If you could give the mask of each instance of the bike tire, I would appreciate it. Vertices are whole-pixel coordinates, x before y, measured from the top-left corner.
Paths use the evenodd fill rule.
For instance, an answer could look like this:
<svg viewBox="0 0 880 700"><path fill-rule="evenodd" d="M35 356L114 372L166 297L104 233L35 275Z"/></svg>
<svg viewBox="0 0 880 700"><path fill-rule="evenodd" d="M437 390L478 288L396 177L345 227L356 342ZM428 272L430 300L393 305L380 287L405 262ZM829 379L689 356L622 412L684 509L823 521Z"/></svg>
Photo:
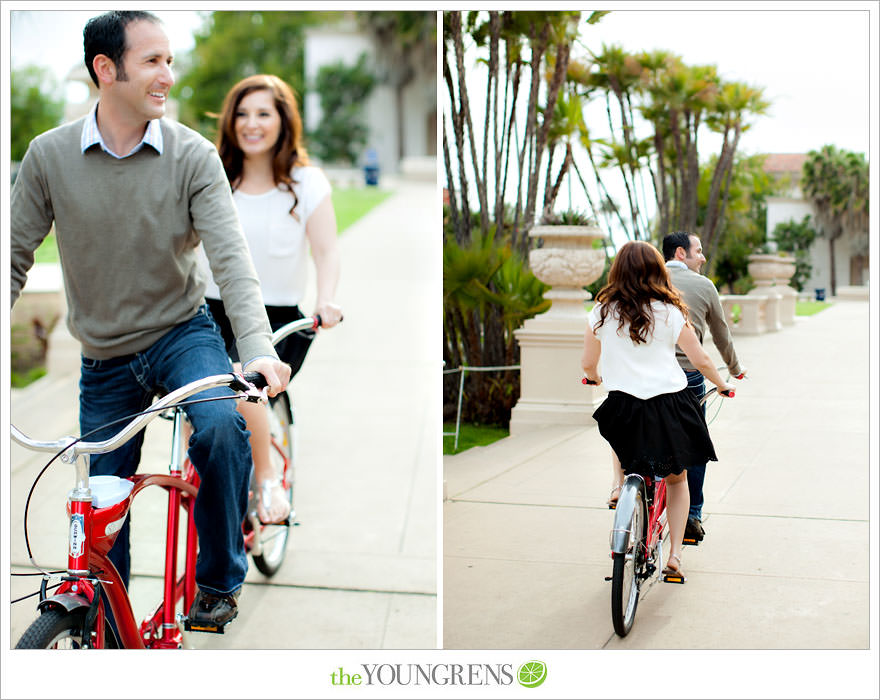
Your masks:
<svg viewBox="0 0 880 700"><path fill-rule="evenodd" d="M274 477L279 479L284 487L290 506L290 514L286 523L261 526L260 535L262 549L261 554L253 556L254 564L263 575L271 577L278 571L283 563L287 548L291 525L294 521L294 436L292 414L289 397L286 393L282 393L270 401L269 408L270 414L270 425L273 441L284 454L283 460L273 447L272 459L276 472Z"/></svg>
<svg viewBox="0 0 880 700"><path fill-rule="evenodd" d="M86 610L82 609L73 611L50 609L42 613L26 630L16 645L15 649L82 649L82 632ZM109 625L105 623L105 648L116 648L115 637Z"/></svg>
<svg viewBox="0 0 880 700"><path fill-rule="evenodd" d="M642 553L642 545L645 533L645 513L640 491L637 491L629 523L631 533L627 553L613 553L611 610L614 629L618 636L625 637L632 628L639 599L643 558Z"/></svg>

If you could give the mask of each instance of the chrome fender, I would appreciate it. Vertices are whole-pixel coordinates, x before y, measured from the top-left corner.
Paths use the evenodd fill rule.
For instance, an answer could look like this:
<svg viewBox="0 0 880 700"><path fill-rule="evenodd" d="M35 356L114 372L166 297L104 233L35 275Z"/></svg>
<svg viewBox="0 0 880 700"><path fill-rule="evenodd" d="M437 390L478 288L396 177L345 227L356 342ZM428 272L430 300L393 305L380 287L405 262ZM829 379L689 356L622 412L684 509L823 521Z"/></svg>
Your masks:
<svg viewBox="0 0 880 700"><path fill-rule="evenodd" d="M626 478L622 487L615 512L613 526L611 533L611 549L612 553L624 554L628 551L631 535L630 525L634 508L639 507L637 496L641 493L641 504L646 503L646 487L643 477L631 473Z"/></svg>

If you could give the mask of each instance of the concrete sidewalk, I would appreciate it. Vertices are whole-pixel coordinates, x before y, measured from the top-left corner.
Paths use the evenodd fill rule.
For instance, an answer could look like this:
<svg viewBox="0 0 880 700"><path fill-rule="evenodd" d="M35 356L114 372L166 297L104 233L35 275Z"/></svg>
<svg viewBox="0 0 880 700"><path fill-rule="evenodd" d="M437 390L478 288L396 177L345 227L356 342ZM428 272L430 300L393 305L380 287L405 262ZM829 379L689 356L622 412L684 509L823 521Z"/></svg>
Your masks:
<svg viewBox="0 0 880 700"><path fill-rule="evenodd" d="M777 333L735 339L736 349L751 379L740 384L736 399L725 402L710 428L719 459L707 467L704 515L707 537L699 547L685 547L683 567L689 579L685 586L657 584L643 591L632 632L622 640L615 635L610 618L609 542L612 514L605 505L611 482L609 447L595 427L542 429L444 459L448 496L444 511L444 647L488 649L867 649L869 644L869 305L865 302L842 301ZM722 365L709 339L706 350Z"/></svg>
<svg viewBox="0 0 880 700"><path fill-rule="evenodd" d="M338 328L318 334L303 369L291 385L296 409L298 449L296 508L300 526L293 530L285 564L270 580L251 567L242 596L240 615L224 635L189 634L191 646L204 649L434 648L436 644L436 526L439 508L436 469L439 446L439 374L436 361L439 309L432 315L441 281L441 258L434 223L441 218L434 180L393 183L394 195L349 228L340 238L343 268L338 297L346 318ZM11 392L11 420L28 435L44 440L77 433L78 372L43 378L27 390ZM160 598L164 545L164 491L149 488L136 500L132 515L133 541L131 595L136 614L142 617ZM37 561L46 568L64 568L67 537L64 503L74 478L70 467L56 462L37 487L29 518L29 537ZM46 457L13 445L11 452L11 561L14 571L29 570L21 524L25 496ZM167 472L170 431L166 421L154 421L149 425L140 472ZM33 599L12 606L10 639L13 645L36 614ZM12 577L11 598L35 591L39 579ZM308 298L302 307L308 312L314 302Z"/></svg>

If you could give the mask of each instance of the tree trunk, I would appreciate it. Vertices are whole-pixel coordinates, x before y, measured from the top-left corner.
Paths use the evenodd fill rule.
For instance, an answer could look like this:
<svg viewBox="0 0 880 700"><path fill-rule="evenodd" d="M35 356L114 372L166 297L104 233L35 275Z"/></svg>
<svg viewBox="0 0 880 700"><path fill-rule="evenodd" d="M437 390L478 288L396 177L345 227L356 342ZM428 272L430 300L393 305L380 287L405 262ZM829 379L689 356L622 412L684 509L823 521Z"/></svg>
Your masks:
<svg viewBox="0 0 880 700"><path fill-rule="evenodd" d="M548 188L549 196L545 197L545 214L551 212L559 192L563 180L568 171L572 161L572 148L570 143L567 143L565 157L555 182L551 188ZM548 175L548 186L549 184L549 173Z"/></svg>
<svg viewBox="0 0 880 700"><path fill-rule="evenodd" d="M612 221L610 213L599 207L597 207L590 194L587 186L576 162L572 158L571 166L578 177L585 194L591 210L596 217L597 223L600 212L604 218L606 229L610 233L612 226ZM613 248L616 252L616 246L612 238L608 236Z"/></svg>
<svg viewBox="0 0 880 700"><path fill-rule="evenodd" d="M708 231L708 240L703 243L705 249L709 250L713 258L721 238L720 233L721 225L725 215L729 197L729 191L734 169L734 160L736 151L742 132L740 124L737 124L734 132L733 141L727 153L722 148L722 156L718 158L720 164L723 156L726 160L724 167L724 175L723 196L721 204L718 211L715 215L711 230Z"/></svg>
<svg viewBox="0 0 880 700"><path fill-rule="evenodd" d="M544 23L541 27L539 35L531 37L530 45L531 49L531 58L530 62L531 80L526 129L526 144L531 144L538 132L537 121L537 106L541 77L541 66L549 41L549 24ZM534 209L536 205L537 175L537 170L540 166L541 154L535 147L531 153L533 159L529 164L526 188L525 205L522 216L521 235L518 248L524 252L527 248L527 236L534 220Z"/></svg>
<svg viewBox="0 0 880 700"><path fill-rule="evenodd" d="M487 191L486 217L488 218L492 212L488 205L488 191L489 169L488 157L489 151L489 134L490 124L494 125L492 142L493 146L493 155L497 154L497 109L499 86L498 74L499 70L497 33L491 37L489 48L489 56L484 130L483 141L483 164L482 169L484 180L484 185ZM490 24L498 25L498 12L490 13ZM493 86L494 88L494 110L493 107ZM497 189L497 177L496 179L496 191ZM494 161L497 163L497 156Z"/></svg>
<svg viewBox="0 0 880 700"><path fill-rule="evenodd" d="M503 198L499 195L503 190L501 181L501 172L504 129L504 114L499 118L500 70L499 66L500 46L500 17L498 12L490 12L490 64L494 54L495 76L495 98L492 112L493 130L494 164L494 178L496 198L493 209L496 226L496 236L501 235L503 228ZM507 80L505 80L505 102L507 94ZM499 123L501 128L499 133Z"/></svg>
<svg viewBox="0 0 880 700"><path fill-rule="evenodd" d="M540 87L540 68L549 32L549 26L545 24L540 37L533 37L530 45L532 50L530 63L531 75L531 80L524 139L519 156L519 166L520 180L518 184L516 220L517 222L512 237L514 248L523 251L527 250L528 233L533 217L528 216L528 202L531 191L531 176L527 184L526 197L526 209L521 212L522 202L522 175L526 149L530 146L536 129L538 92ZM532 172L531 162L527 172Z"/></svg>
<svg viewBox="0 0 880 700"><path fill-rule="evenodd" d="M570 44L561 43L556 46L556 58L553 77L548 87L547 101L545 105L541 127L537 131L536 137L535 162L530 179L526 213L528 228L534 222L540 166L544 150L547 143L558 97L566 76L570 57ZM549 182L545 182L545 187L549 186Z"/></svg>
<svg viewBox="0 0 880 700"><path fill-rule="evenodd" d="M442 139L444 162L447 175L447 189L449 200L449 208L451 223L455 239L459 245L463 245L465 241L463 226L458 208L456 192L452 175L451 161L450 157L445 118L442 127Z"/></svg>
<svg viewBox="0 0 880 700"><path fill-rule="evenodd" d="M683 150L681 129L679 122L679 112L671 109L669 117L671 134L670 133L676 156L675 170L678 177L674 180L674 203L676 220L674 226L675 230L681 230L685 229L683 217L683 202L686 197L686 187L684 180L686 172L685 157Z"/></svg>
<svg viewBox="0 0 880 700"><path fill-rule="evenodd" d="M510 160L511 143L514 139L515 125L515 107L519 91L519 85L521 78L521 65L518 61L514 67L512 78L508 77L508 81L511 85L512 92L509 102L511 108L509 120L505 120L505 129L502 133L502 143L505 144L505 132L506 134L506 145L504 145L504 162L503 175L501 180L496 208L503 214L504 196L506 189ZM517 213L515 213L512 237L515 234L518 221ZM510 66L510 46L507 50L507 65ZM505 111L508 105L507 94L507 81L505 91Z"/></svg>
<svg viewBox="0 0 880 700"><path fill-rule="evenodd" d="M727 162L727 156L729 149L729 134L730 128L728 123L723 133L722 148L712 176L704 221L702 234L704 247L707 251L718 222L718 211L721 188Z"/></svg>
<svg viewBox="0 0 880 700"><path fill-rule="evenodd" d="M450 16L450 25L455 53L456 66L458 77L460 110L467 128L470 145L471 161L480 207L481 232L487 236L489 229L489 212L485 174L479 173L479 162L477 154L473 123L469 105L464 62L464 53L460 13L452 12Z"/></svg>
<svg viewBox="0 0 880 700"><path fill-rule="evenodd" d="M464 137L462 120L460 112L456 107L455 90L447 58L445 43L443 55L444 61L444 77L450 96L451 116L455 138L459 175L459 184L458 195L461 200L461 210L462 242L470 239L471 218L468 197L468 181L466 172L464 150Z"/></svg>
<svg viewBox="0 0 880 700"><path fill-rule="evenodd" d="M829 237L829 251L830 273L830 296L836 296L836 288L837 284L836 275L835 241L839 234Z"/></svg>
<svg viewBox="0 0 880 700"><path fill-rule="evenodd" d="M670 234L670 229L669 192L667 184L667 176L665 163L664 148L659 124L654 124L654 145L657 156L658 171L655 183L655 197L657 204L657 208L660 219L659 226L659 232L661 237Z"/></svg>

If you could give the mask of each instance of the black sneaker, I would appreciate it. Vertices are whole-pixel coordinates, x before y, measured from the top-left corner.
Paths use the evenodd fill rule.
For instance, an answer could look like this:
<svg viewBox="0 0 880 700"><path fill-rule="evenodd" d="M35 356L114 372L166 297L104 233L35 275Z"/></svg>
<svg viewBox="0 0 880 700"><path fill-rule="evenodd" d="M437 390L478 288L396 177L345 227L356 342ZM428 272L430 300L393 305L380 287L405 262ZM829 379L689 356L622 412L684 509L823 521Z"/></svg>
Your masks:
<svg viewBox="0 0 880 700"><path fill-rule="evenodd" d="M218 595L199 589L190 609L186 625L186 631L197 631L222 633L226 625L238 615L237 600L240 595L241 588L231 593L223 595Z"/></svg>
<svg viewBox="0 0 880 700"><path fill-rule="evenodd" d="M696 518L688 518L685 529L684 536L684 542L698 542L703 540L705 532L704 531L700 520Z"/></svg>

